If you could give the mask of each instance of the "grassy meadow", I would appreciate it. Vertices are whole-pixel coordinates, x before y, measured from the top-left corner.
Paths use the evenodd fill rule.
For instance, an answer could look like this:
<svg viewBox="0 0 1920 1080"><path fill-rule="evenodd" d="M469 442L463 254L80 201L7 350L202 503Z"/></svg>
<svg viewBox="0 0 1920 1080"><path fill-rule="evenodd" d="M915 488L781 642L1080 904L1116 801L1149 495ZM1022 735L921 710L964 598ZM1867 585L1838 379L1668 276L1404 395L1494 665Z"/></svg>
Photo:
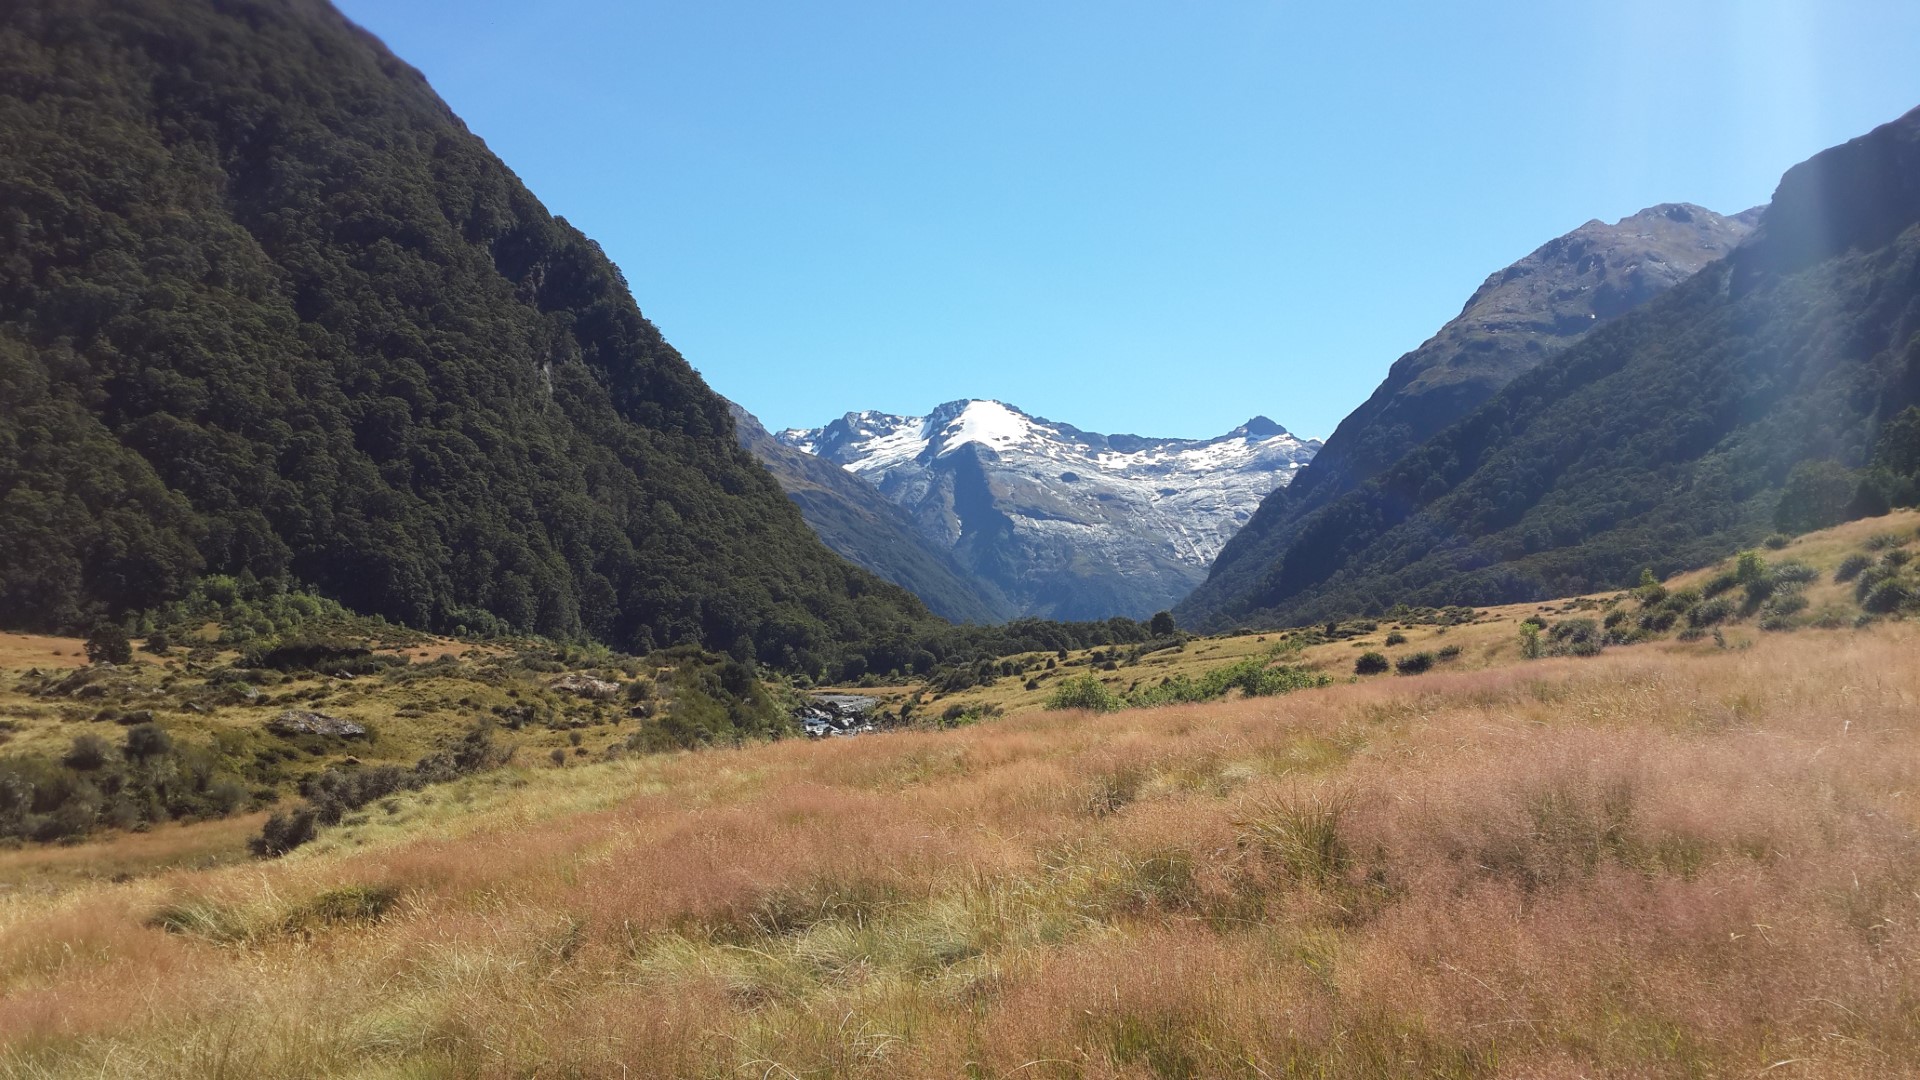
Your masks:
<svg viewBox="0 0 1920 1080"><path fill-rule="evenodd" d="M929 1076L1035 1077L1908 1076L1920 1055L1920 853L1913 793L1920 778L1920 634L1894 622L1865 629L1758 636L1748 648L1675 643L1329 687L1280 697L1102 714L1031 712L953 730L626 758L568 769L512 768L397 797L398 806L277 860L166 868L156 846L189 849L196 825L5 856L0 904L0 1074L11 1076ZM59 856L133 868L105 881L18 876L29 861Z"/></svg>

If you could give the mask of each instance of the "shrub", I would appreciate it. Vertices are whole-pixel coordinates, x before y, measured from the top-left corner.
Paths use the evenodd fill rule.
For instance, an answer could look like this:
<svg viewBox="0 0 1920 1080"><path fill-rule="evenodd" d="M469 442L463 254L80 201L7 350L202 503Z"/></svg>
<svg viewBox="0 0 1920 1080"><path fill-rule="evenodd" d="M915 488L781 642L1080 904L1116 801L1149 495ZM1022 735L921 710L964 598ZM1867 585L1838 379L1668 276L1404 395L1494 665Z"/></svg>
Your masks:
<svg viewBox="0 0 1920 1080"><path fill-rule="evenodd" d="M109 744L97 735L83 734L74 739L68 751L62 758L62 763L68 767L77 771L96 771L107 764L111 750Z"/></svg>
<svg viewBox="0 0 1920 1080"><path fill-rule="evenodd" d="M1791 538L1785 534L1776 532L1766 537L1763 542L1764 546L1770 550L1782 550L1790 544Z"/></svg>
<svg viewBox="0 0 1920 1080"><path fill-rule="evenodd" d="M1644 630L1657 633L1663 633L1669 631L1679 619L1680 613L1669 610L1661 610L1641 616L1640 627Z"/></svg>
<svg viewBox="0 0 1920 1080"><path fill-rule="evenodd" d="M117 623L103 621L96 624L90 632L85 643L85 652L89 663L125 664L132 662L133 654L130 640L124 628Z"/></svg>
<svg viewBox="0 0 1920 1080"><path fill-rule="evenodd" d="M1715 625L1733 616L1735 609L1733 604L1723 598L1703 601L1691 607L1685 614L1690 627L1697 629Z"/></svg>
<svg viewBox="0 0 1920 1080"><path fill-rule="evenodd" d="M129 761L142 762L165 755L171 751L174 742L164 729L153 723L144 723L127 729L122 752Z"/></svg>
<svg viewBox="0 0 1920 1080"><path fill-rule="evenodd" d="M1797 593L1788 593L1776 597L1766 608L1768 616L1791 616L1807 609L1811 603L1804 595Z"/></svg>
<svg viewBox="0 0 1920 1080"><path fill-rule="evenodd" d="M1397 631L1393 631L1388 634L1384 641L1385 645L1389 647L1405 644L1408 640L1404 634Z"/></svg>
<svg viewBox="0 0 1920 1080"><path fill-rule="evenodd" d="M1898 568L1906 565L1913 557L1912 552L1904 549L1894 549L1886 552L1881 559L1882 565L1892 568Z"/></svg>
<svg viewBox="0 0 1920 1080"><path fill-rule="evenodd" d="M1633 591L1643 605L1652 606L1660 603L1666 599L1667 591L1650 567L1643 569L1638 587Z"/></svg>
<svg viewBox="0 0 1920 1080"><path fill-rule="evenodd" d="M1847 556L1841 563L1835 572L1834 581L1841 583L1851 581L1874 564L1874 559L1858 552Z"/></svg>
<svg viewBox="0 0 1920 1080"><path fill-rule="evenodd" d="M304 807L290 814L276 812L271 815L259 834L249 840L249 849L258 857L272 857L284 854L312 840L318 832L317 814L312 807Z"/></svg>
<svg viewBox="0 0 1920 1080"><path fill-rule="evenodd" d="M1354 669L1355 675L1375 675L1385 673L1391 666L1388 658L1385 654L1375 651L1369 651L1364 653L1356 659Z"/></svg>
<svg viewBox="0 0 1920 1080"><path fill-rule="evenodd" d="M1800 562L1787 562L1774 567L1772 573L1773 580L1778 584L1792 586L1808 584L1818 579L1820 573L1812 567Z"/></svg>
<svg viewBox="0 0 1920 1080"><path fill-rule="evenodd" d="M1884 614L1896 611L1907 603L1913 598L1913 594L1903 582L1889 579L1881 582L1872 588L1861 602L1866 611L1877 614Z"/></svg>
<svg viewBox="0 0 1920 1080"><path fill-rule="evenodd" d="M1418 652L1402 657L1395 662L1395 670L1400 675L1416 675L1429 671L1435 663L1435 658L1433 654L1428 652Z"/></svg>
<svg viewBox="0 0 1920 1080"><path fill-rule="evenodd" d="M1875 564L1862 572L1855 581L1855 600L1864 604L1868 596L1882 583L1890 579L1893 575L1889 569Z"/></svg>
<svg viewBox="0 0 1920 1080"><path fill-rule="evenodd" d="M1461 646L1457 644L1449 644L1438 651L1437 655L1437 659L1442 662L1454 660L1462 654L1463 650Z"/></svg>
<svg viewBox="0 0 1920 1080"><path fill-rule="evenodd" d="M1704 596L1710 598L1719 596L1739 586L1742 582L1738 574L1733 571L1727 571L1714 576L1707 581L1702 590Z"/></svg>
<svg viewBox="0 0 1920 1080"><path fill-rule="evenodd" d="M1899 546L1905 542L1904 538L1895 533L1880 533L1869 537L1863 544L1868 551L1879 551Z"/></svg>
<svg viewBox="0 0 1920 1080"><path fill-rule="evenodd" d="M1599 626L1591 619L1580 618L1565 620L1553 626L1548 635L1551 642L1551 650L1555 655L1574 656L1591 656L1600 653L1604 645L1604 636Z"/></svg>
<svg viewBox="0 0 1920 1080"><path fill-rule="evenodd" d="M169 653L172 647L170 634L163 628L154 630L145 640L142 646L142 650L158 655L165 655Z"/></svg>
<svg viewBox="0 0 1920 1080"><path fill-rule="evenodd" d="M1122 706L1122 700L1090 673L1073 677L1060 683L1047 700L1047 708L1054 710L1083 709L1098 712L1114 711Z"/></svg>

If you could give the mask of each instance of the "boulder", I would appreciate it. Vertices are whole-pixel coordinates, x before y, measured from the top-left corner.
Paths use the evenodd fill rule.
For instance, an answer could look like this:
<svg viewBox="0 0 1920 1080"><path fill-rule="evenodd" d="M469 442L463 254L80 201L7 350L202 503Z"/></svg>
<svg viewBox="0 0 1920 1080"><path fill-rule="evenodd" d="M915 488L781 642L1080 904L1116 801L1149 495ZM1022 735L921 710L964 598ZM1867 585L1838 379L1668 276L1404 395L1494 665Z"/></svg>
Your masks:
<svg viewBox="0 0 1920 1080"><path fill-rule="evenodd" d="M297 735L319 735L346 738L355 738L367 736L367 728L356 722L312 711L288 709L267 722L267 729L275 734L286 736Z"/></svg>
<svg viewBox="0 0 1920 1080"><path fill-rule="evenodd" d="M571 673L558 678L547 684L550 691L573 694L585 698L597 700L608 700L618 697L621 688L619 683Z"/></svg>

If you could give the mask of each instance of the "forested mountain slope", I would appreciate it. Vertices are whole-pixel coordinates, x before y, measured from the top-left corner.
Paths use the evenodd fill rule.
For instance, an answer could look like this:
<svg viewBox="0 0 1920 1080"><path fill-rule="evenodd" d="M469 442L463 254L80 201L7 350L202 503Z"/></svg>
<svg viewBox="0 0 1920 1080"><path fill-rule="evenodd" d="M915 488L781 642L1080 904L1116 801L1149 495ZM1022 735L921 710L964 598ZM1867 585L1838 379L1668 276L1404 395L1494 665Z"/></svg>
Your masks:
<svg viewBox="0 0 1920 1080"><path fill-rule="evenodd" d="M939 616L957 622L1000 623L1020 613L990 582L970 575L951 555L923 538L906 512L885 497L870 482L829 461L781 443L754 417L736 405L732 406L739 442L773 474L810 526L831 549L886 580L909 590Z"/></svg>
<svg viewBox="0 0 1920 1080"><path fill-rule="evenodd" d="M0 617L11 627L61 628L165 600L208 573L309 586L360 610L427 627L586 633L631 650L685 639L809 667L825 648L927 618L911 596L838 559L816 540L772 478L736 445L727 407L640 313L621 276L593 242L546 210L409 68L320 0L25 0L4 4L0 44Z"/></svg>
<svg viewBox="0 0 1920 1080"><path fill-rule="evenodd" d="M1574 593L1629 583L1644 565L1662 572L1710 561L1772 529L1783 486L1799 465L1818 462L1864 511L1911 487L1910 473L1920 458L1911 442L1920 425L1897 420L1920 396L1920 115L1919 111L1798 166L1785 176L1757 231L1729 256L1515 381L1485 405L1312 517L1246 587L1215 606L1216 619L1291 622L1406 603L1486 603Z"/></svg>
<svg viewBox="0 0 1920 1080"><path fill-rule="evenodd" d="M1204 583L1179 607L1184 620L1201 624L1250 589L1318 510L1375 476L1406 453L1485 402L1507 384L1607 323L1682 281L1727 252L1753 229L1758 210L1728 218L1688 204L1663 204L1610 224L1595 220L1538 248L1525 258L1488 277L1453 320L1415 350L1400 358L1370 398L1343 420L1317 456L1290 485L1275 490L1215 560Z"/></svg>

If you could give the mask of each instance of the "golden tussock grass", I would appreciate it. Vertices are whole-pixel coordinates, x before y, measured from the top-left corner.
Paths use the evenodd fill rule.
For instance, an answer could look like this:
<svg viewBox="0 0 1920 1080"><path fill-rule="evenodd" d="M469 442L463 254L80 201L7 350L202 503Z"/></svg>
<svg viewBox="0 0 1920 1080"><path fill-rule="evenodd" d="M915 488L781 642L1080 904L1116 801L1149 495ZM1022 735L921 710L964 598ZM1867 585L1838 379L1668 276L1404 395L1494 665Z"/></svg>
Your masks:
<svg viewBox="0 0 1920 1080"><path fill-rule="evenodd" d="M1919 633L1899 623L1864 632L1773 634L1742 650L1655 645L1566 660L1344 685L1277 698L1109 714L1026 714L954 731L774 745L513 773L407 796L399 811L279 861L172 871L126 881L0 892L0 1074L13 1076L1468 1077L1911 1077L1920 1058Z"/></svg>

